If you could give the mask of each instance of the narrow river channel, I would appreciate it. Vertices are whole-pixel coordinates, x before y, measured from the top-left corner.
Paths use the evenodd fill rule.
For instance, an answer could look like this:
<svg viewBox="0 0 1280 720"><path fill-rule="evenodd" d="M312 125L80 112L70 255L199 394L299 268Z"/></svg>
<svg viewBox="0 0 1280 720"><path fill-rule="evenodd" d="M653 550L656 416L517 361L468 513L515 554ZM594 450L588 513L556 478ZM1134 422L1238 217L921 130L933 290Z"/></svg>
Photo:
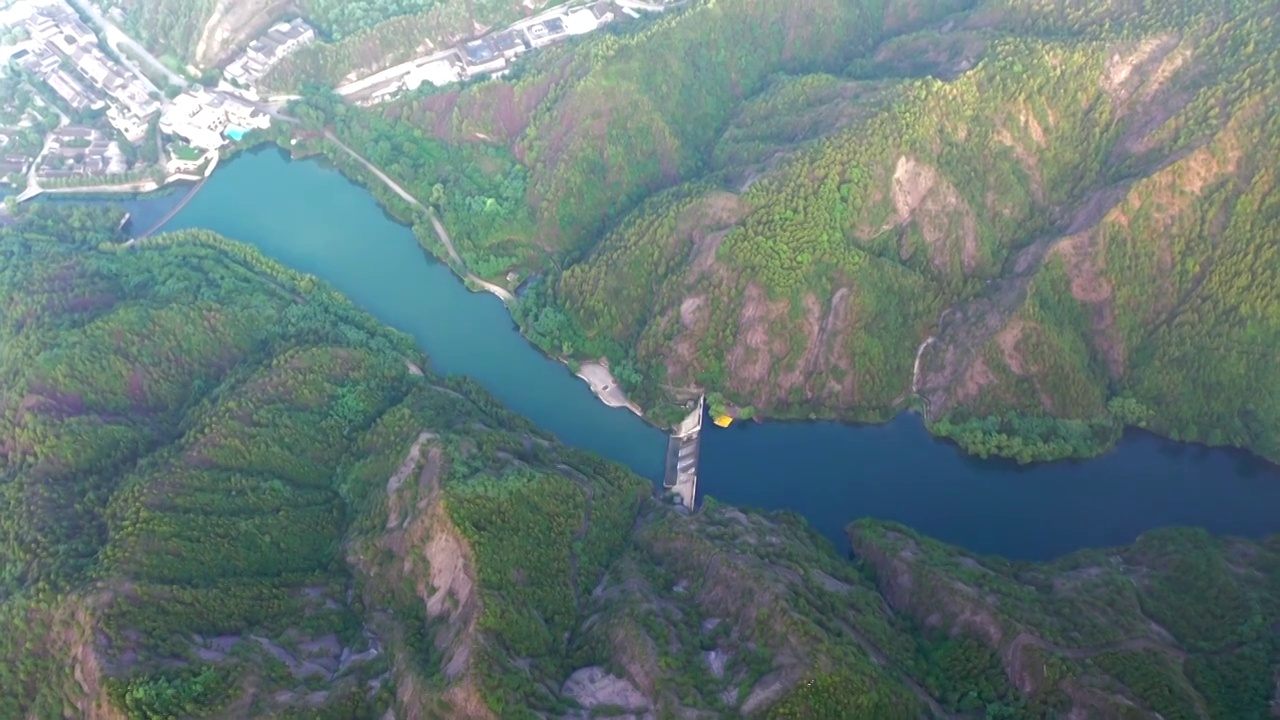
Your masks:
<svg viewBox="0 0 1280 720"><path fill-rule="evenodd" d="M1083 547L1128 543L1145 530L1168 525L1200 525L1216 533L1255 536L1280 530L1280 469L1244 453L1174 443L1141 433L1130 434L1113 453L1091 461L1027 467L969 458L928 434L917 417L907 415L881 426L857 427L831 423L767 424L706 431L698 490L721 501L764 509L793 509L843 549L842 527L853 518L873 516L901 521L935 537L980 552L1027 560L1046 559ZM317 162L290 162L281 152L270 150L243 155L219 169L202 190L164 229L203 227L251 244L282 263L325 280L382 321L416 337L439 372L472 375L502 401L568 443L601 453L656 481L661 475L666 436L625 410L609 409L594 398L585 384L523 340L497 297L469 292L453 274L419 249L410 230L388 219L368 193ZM162 216L180 194L131 203L136 228Z"/></svg>

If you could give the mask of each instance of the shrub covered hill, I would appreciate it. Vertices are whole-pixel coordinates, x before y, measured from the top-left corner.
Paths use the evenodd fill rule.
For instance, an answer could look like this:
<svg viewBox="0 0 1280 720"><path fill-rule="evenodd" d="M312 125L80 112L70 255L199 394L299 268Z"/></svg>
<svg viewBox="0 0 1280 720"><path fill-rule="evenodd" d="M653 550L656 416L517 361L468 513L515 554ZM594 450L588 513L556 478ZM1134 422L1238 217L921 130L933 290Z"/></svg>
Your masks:
<svg viewBox="0 0 1280 720"><path fill-rule="evenodd" d="M713 503L692 517L651 499L651 485L616 465L562 446L501 407L471 381L434 375L409 339L380 326L325 286L212 234L189 230L120 247L116 215L61 206L29 209L0 238L0 701L2 718L625 718L1262 718L1268 715L1280 653L1280 547L1176 530L1151 533L1130 548L1084 552L1041 566L972 557L895 525L861 520L850 527L853 563L793 515L748 513Z"/></svg>
<svg viewBox="0 0 1280 720"><path fill-rule="evenodd" d="M511 270L541 278L516 312L527 334L554 355L607 358L636 401L661 423L701 390L771 416L880 420L919 397L937 430L975 451L1032 460L1094 454L1114 441L1124 424L1145 426L1173 438L1248 447L1273 459L1280 456L1280 366L1271 361L1280 338L1280 248L1275 167L1280 163L1280 5L1274 0L1182 0L1165 4L1124 0L799 0L715 0L652 20L632 22L523 59L510 78L408 97L367 111L319 97L298 111L331 124L339 135L438 208L470 268L496 280Z"/></svg>

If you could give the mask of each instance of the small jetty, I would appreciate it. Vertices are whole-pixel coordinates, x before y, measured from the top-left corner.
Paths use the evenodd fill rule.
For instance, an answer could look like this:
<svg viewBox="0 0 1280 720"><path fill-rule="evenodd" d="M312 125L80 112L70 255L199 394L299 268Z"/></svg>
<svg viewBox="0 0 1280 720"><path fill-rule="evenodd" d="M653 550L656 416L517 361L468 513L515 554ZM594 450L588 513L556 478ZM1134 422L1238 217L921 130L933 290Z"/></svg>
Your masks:
<svg viewBox="0 0 1280 720"><path fill-rule="evenodd" d="M690 510L695 509L700 440L704 411L705 397L700 397L695 409L675 427L669 438L665 465L664 488L676 494L684 507Z"/></svg>

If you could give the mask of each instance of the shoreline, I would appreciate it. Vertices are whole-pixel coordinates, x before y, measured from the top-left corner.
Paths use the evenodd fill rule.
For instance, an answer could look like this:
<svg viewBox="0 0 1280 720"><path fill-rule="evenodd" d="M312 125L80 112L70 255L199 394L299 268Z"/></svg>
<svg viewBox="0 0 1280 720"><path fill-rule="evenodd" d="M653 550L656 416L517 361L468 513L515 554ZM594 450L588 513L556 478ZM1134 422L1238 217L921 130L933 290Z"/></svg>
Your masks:
<svg viewBox="0 0 1280 720"><path fill-rule="evenodd" d="M1120 437L1090 455L1019 463L1015 458L997 455L984 458L966 450L953 438L935 433L930 427L932 422L929 416L927 398L911 392L895 404L886 415L875 419L857 419L837 417L833 414L810 414L806 417L796 417L757 415L754 419L757 424L830 422L846 426L885 425L905 413L920 414L930 436L937 440L954 446L966 457L987 461L1008 461L1026 467L1051 464L1080 462L1099 457L1113 450L1124 436L1132 431L1149 434L1166 441L1210 449L1239 451L1272 465L1280 466L1277 462L1249 448L1227 445L1217 446L1195 441L1176 441L1149 429L1126 425L1121 428ZM524 335L517 324L517 331L523 339L545 356L558 361L570 368L574 375L586 382L594 395L607 407L628 409L647 424L666 433L671 429L655 422L621 390L606 365L592 361L580 363L578 371L573 371L569 359L551 355ZM370 193L389 218L403 226L413 226L399 217L373 193L366 180L343 170L342 166L321 152L301 153L274 140L263 139L237 148L219 165L225 165L244 152L259 152L270 146L283 153L292 161L312 160L333 169L350 182ZM439 262L451 268L453 276L472 292L488 292L498 297L510 313L510 306L506 297L494 290L491 283L468 283L481 279L470 275L462 275L447 261L419 242L420 246ZM134 197L172 191L175 185L169 184L144 193L132 193ZM914 397L924 406L916 408L911 401ZM931 342L927 340L917 352L917 356Z"/></svg>
<svg viewBox="0 0 1280 720"><path fill-rule="evenodd" d="M641 408L629 399L609 370L607 364L599 361L587 361L578 364L578 370L573 371L576 376L586 382L595 396L605 405L612 408L624 408L629 410L646 422L653 424L644 414ZM569 361L561 359L562 363L571 368Z"/></svg>

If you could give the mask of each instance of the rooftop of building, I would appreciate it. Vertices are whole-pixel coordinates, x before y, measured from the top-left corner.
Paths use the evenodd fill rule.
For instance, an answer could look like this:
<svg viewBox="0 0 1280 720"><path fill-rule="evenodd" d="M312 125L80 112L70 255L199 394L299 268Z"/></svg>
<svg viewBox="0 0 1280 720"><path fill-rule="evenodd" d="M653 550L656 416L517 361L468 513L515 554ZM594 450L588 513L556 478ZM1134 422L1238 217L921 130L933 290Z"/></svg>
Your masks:
<svg viewBox="0 0 1280 720"><path fill-rule="evenodd" d="M463 49L467 59L473 63L483 63L493 59L498 54L488 37L471 41L463 45Z"/></svg>
<svg viewBox="0 0 1280 720"><path fill-rule="evenodd" d="M513 50L520 49L525 49L524 44L516 31L508 30L494 34L491 38L492 45L498 52L503 53Z"/></svg>

